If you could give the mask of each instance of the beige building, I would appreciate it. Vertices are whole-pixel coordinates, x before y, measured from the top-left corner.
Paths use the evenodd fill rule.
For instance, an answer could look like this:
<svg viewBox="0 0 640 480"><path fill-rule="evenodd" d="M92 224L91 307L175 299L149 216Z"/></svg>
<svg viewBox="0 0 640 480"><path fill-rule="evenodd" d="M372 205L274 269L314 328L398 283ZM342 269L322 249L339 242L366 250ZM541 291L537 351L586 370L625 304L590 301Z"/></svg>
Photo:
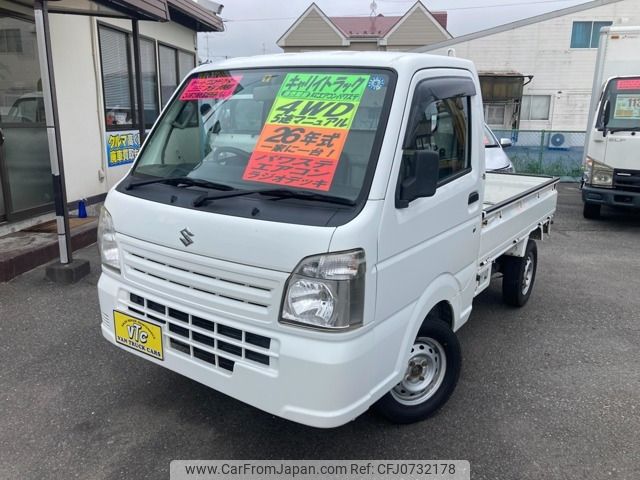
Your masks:
<svg viewBox="0 0 640 480"><path fill-rule="evenodd" d="M447 30L447 12L430 12L419 0L403 16L386 16L382 15L329 17L313 2L280 38L276 43L287 52L322 50L394 50L405 51L448 40L453 37Z"/></svg>

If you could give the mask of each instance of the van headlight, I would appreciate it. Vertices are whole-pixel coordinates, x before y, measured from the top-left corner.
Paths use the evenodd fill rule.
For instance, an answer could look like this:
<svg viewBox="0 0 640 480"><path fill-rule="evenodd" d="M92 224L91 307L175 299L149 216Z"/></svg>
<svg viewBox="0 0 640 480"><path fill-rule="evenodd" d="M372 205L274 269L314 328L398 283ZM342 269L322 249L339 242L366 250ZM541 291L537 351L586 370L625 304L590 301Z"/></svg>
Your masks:
<svg viewBox="0 0 640 480"><path fill-rule="evenodd" d="M590 157L587 157L585 165L584 178L585 184L598 187L611 188L613 185L613 168L601 163L597 162Z"/></svg>
<svg viewBox="0 0 640 480"><path fill-rule="evenodd" d="M362 249L311 256L302 260L294 270L288 280L279 321L286 323L328 330L342 330L361 325L363 321L365 270L366 272L365 254Z"/></svg>
<svg viewBox="0 0 640 480"><path fill-rule="evenodd" d="M98 225L97 238L101 259L103 265L120 272L120 266L119 253L115 237L115 230L113 226L112 218L107 209L103 206L100 213Z"/></svg>

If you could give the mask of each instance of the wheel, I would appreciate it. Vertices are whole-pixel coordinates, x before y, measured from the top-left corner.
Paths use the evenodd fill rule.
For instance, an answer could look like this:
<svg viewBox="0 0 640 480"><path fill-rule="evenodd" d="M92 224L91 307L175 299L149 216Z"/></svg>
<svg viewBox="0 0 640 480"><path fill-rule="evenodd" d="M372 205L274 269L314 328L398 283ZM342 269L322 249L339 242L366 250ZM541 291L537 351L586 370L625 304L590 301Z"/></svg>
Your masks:
<svg viewBox="0 0 640 480"><path fill-rule="evenodd" d="M453 392L457 383L461 367L461 351L457 337L446 323L439 319L427 316L412 346L403 379L373 406L376 411L394 423L405 424L413 423L427 418L435 413L449 398Z"/></svg>
<svg viewBox="0 0 640 480"><path fill-rule="evenodd" d="M526 304L532 292L536 274L537 266L537 246L534 240L529 240L523 257L502 256L502 269L503 277L502 290L504 302L511 306L520 307Z"/></svg>
<svg viewBox="0 0 640 480"><path fill-rule="evenodd" d="M601 214L601 205L597 204L589 203L584 202L583 213L584 218L589 219L599 219Z"/></svg>

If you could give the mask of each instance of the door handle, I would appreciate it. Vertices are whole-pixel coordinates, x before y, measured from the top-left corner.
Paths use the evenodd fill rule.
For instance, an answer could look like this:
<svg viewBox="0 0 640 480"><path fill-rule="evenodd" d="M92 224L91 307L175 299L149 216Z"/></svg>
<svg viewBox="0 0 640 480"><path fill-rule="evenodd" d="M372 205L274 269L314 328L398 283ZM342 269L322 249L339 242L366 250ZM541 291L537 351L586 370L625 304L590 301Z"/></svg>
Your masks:
<svg viewBox="0 0 640 480"><path fill-rule="evenodd" d="M475 191L471 193L468 198L468 204L470 205L478 201L479 201L479 193L476 191Z"/></svg>
<svg viewBox="0 0 640 480"><path fill-rule="evenodd" d="M1 147L4 143L5 139L4 134L1 128L0 129L0 145Z"/></svg>

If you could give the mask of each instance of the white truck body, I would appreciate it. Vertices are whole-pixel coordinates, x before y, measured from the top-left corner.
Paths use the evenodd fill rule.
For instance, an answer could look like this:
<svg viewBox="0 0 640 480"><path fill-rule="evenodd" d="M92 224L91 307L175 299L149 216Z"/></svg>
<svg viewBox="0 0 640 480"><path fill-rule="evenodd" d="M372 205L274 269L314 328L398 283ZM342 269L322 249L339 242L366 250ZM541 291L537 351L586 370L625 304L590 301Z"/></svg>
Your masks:
<svg viewBox="0 0 640 480"><path fill-rule="evenodd" d="M520 259L526 255L529 237L546 234L557 206L556 178L484 172L482 103L477 75L471 62L449 57L399 53L319 53L290 54L230 60L219 65L198 67L191 78L211 71L271 68L384 68L398 75L368 192L359 211L349 221L337 226L308 225L301 222L273 221L212 211L238 199L220 200L207 209L182 208L171 203L168 194L182 195L174 185L153 186L161 196L167 191L167 200L147 199L144 186L127 192L128 177L108 194L105 204L110 224L102 226L102 251L108 238L114 246L98 284L104 337L117 346L263 410L300 423L320 427L337 427L359 416L406 377L412 343L429 313L441 307L448 327L455 332L470 318L473 298L489 285L493 269L505 258ZM439 186L433 195L412 200L405 209L397 207L397 183L403 158L403 144L415 90L426 81L461 78L475 86L475 94L469 96L469 169ZM356 250L362 251L366 262L361 323L335 331L283 322L282 312L294 270L307 256ZM157 326L163 355L155 358L116 341L114 311ZM142 149L141 158L164 127L160 118ZM308 201L306 210L329 208L321 203ZM255 202L254 211L266 208L248 195L241 198ZM186 87L186 79L169 106ZM285 198L269 205L285 205Z"/></svg>
<svg viewBox="0 0 640 480"><path fill-rule="evenodd" d="M589 218L597 217L601 205L640 208L640 158L637 154L640 144L640 64L640 26L623 26L619 27L606 27L601 30L593 84L585 144L585 172L583 194L585 205L585 215ZM606 122L602 119L607 116Z"/></svg>

